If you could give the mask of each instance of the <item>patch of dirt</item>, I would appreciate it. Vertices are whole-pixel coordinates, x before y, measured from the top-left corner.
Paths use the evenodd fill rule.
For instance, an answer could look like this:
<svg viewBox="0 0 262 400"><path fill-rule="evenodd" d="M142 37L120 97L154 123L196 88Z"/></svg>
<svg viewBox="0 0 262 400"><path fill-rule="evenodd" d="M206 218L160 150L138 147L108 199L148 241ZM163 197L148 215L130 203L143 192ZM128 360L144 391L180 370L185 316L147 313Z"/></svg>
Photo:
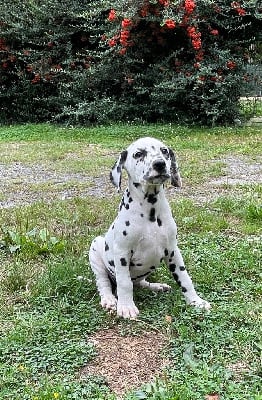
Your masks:
<svg viewBox="0 0 262 400"><path fill-rule="evenodd" d="M161 354L167 342L165 336L158 332L154 331L148 331L138 335L130 335L122 336L117 328L110 328L98 332L88 338L88 342L94 344L98 353L97 357L85 367L81 370L81 375L94 375L102 376L106 381L110 389L121 399L121 395L128 390L133 390L161 375L161 373L168 364L168 360L164 358Z"/></svg>
<svg viewBox="0 0 262 400"><path fill-rule="evenodd" d="M244 157L238 157L230 156L219 161L226 163L226 167L224 171L225 175L222 177L217 179L211 180L210 184L213 186L224 184L230 185L245 184L257 184L262 183L262 156L260 162L259 161L251 163Z"/></svg>
<svg viewBox="0 0 262 400"><path fill-rule="evenodd" d="M243 185L260 184L262 183L262 157L257 157L257 161L252 161L246 157L242 156L229 156L225 158L216 160L214 162L222 163L226 164L222 172L222 176L218 178L210 179L203 184L198 186L197 189L190 187L183 187L181 192L177 192L179 197L187 197L200 204L215 200L219 197L227 195L231 192L234 187Z"/></svg>
<svg viewBox="0 0 262 400"><path fill-rule="evenodd" d="M2 190L2 196L0 199L0 207L5 208L13 207L21 205L28 205L38 201L42 201L51 202L55 199L62 200L78 197L84 197L88 196L103 197L114 196L116 192L112 185L110 184L108 172L103 171L100 176L92 177L84 173L58 172L41 165L24 165L21 163L13 163L11 164L0 164L0 175ZM227 194L231 189L237 185L262 184L262 158L258 157L256 161L251 161L248 157L240 156L227 156L229 157L213 161L226 164L222 176L218 178L210 179L205 183L194 188L184 186L181 191L177 191L176 195L180 197L187 197L199 203L215 200L219 196ZM167 191L167 196L174 197L174 189L168 186ZM36 185L47 184L49 187L38 190L31 185ZM125 177L123 177L123 188L125 184Z"/></svg>
<svg viewBox="0 0 262 400"><path fill-rule="evenodd" d="M91 177L83 173L58 172L54 170L49 169L45 166L41 165L34 165L28 166L21 163L13 163L8 165L0 164L0 175L3 198L0 198L0 208L9 208L21 205L29 205L38 201L44 201L48 202L57 199L63 200L78 197L92 196L103 197L107 195L105 190L101 189L106 187L109 182L108 176ZM38 190L32 185L40 185L46 183L49 187Z"/></svg>
<svg viewBox="0 0 262 400"><path fill-rule="evenodd" d="M234 373L235 375L240 376L244 373L250 371L250 367L244 362L240 361L233 364L228 365L228 369Z"/></svg>

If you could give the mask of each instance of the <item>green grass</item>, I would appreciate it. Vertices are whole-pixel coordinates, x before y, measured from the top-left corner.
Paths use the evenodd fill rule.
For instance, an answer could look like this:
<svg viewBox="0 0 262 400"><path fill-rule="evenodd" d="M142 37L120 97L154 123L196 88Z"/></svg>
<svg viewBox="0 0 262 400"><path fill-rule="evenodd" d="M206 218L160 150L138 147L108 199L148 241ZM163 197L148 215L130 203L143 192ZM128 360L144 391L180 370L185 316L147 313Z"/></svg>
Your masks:
<svg viewBox="0 0 262 400"><path fill-rule="evenodd" d="M220 400L261 400L261 332L259 320L261 314L261 186L255 183L218 187L215 197L212 188L205 185L213 179L224 177L227 156L244 157L246 163L258 162L261 154L261 131L257 128L218 128L210 130L178 127L170 125L116 126L92 128L65 128L48 125L26 125L0 128L1 165L12 169L15 163L27 168L37 168L39 182L24 183L22 176L15 182L5 182L0 201L4 201L19 190L34 200L25 205L17 203L15 207L1 209L0 260L0 398L4 400L99 399L116 400L103 379L98 376L85 378L80 375L81 368L96 357L96 348L86 340L88 335L102 328L120 324L122 328L136 332L146 327L161 330L168 338L168 354L172 366L167 371L165 377L125 395L124 400L150 399L161 400L202 400L216 394ZM123 322L101 310L93 278L86 257L92 239L106 230L115 216L120 197L104 179L119 152L134 139L144 135L160 137L177 152L186 192L176 193L168 189L168 195L179 230L179 244L190 273L199 293L213 304L209 314L186 306L179 290L156 295L140 290L135 293L136 302L141 312L140 321ZM167 270L163 268L157 271L153 279L161 279L175 287ZM60 176L70 174L69 178L59 186L53 176L54 172ZM74 189L72 198L61 199L60 190ZM49 173L51 177L47 183L43 177ZM172 316L172 321L167 323L166 316ZM100 185L98 193L91 192Z"/></svg>
<svg viewBox="0 0 262 400"><path fill-rule="evenodd" d="M260 117L262 116L262 102L261 97L257 98L249 99L248 98L241 101L240 105L240 109L242 116L246 119L257 116Z"/></svg>

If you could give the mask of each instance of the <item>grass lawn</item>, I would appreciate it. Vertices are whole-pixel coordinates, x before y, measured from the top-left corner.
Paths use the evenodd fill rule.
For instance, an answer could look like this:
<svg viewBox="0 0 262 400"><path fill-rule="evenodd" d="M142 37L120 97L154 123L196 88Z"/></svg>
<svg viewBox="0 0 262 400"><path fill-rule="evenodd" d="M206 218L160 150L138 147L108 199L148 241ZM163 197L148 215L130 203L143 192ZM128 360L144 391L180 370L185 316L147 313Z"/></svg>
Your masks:
<svg viewBox="0 0 262 400"><path fill-rule="evenodd" d="M252 117L256 117L254 116L261 117L262 115L262 101L261 97L256 97L254 98L245 98L240 101L240 109L242 117L247 120Z"/></svg>
<svg viewBox="0 0 262 400"><path fill-rule="evenodd" d="M261 131L255 127L239 128L193 129L166 125L118 125L94 128L65 128L48 125L0 126L0 172L2 188L0 195L0 398L8 400L95 399L115 400L121 398L128 400L148 399L167 400L261 400L261 218L261 160L262 148ZM204 312L187 306L166 268L160 268L152 278L172 285L174 289L171 293L155 294L140 290L134 295L140 312L138 321L123 321L101 309L93 278L86 257L92 239L99 234L103 234L115 216L121 194L117 194L108 179L110 169L119 153L134 139L143 136L154 136L164 141L176 151L185 187L179 192L168 186L167 193L178 228L179 244L191 276L199 293L212 304L211 312ZM133 388L128 388L120 395L113 392L104 376L82 374L81 370L98 357L95 343L87 338L106 329L118 329L123 337L131 334L138 338L145 331L154 338L156 331L165 338L165 345L159 357L169 361L160 378Z"/></svg>

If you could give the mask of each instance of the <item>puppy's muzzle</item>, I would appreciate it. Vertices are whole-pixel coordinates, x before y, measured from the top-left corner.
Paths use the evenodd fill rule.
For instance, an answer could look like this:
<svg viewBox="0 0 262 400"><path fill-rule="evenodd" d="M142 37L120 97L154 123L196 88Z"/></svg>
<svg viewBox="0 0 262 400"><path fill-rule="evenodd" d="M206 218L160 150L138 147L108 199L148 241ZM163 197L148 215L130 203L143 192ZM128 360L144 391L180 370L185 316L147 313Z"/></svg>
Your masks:
<svg viewBox="0 0 262 400"><path fill-rule="evenodd" d="M160 174L165 174L166 172L166 164L164 160L158 160L154 161L152 165L153 169L159 173Z"/></svg>
<svg viewBox="0 0 262 400"><path fill-rule="evenodd" d="M156 183L162 183L166 181L166 180L170 178L170 174L167 171L166 165L165 161L160 159L161 160L155 160L152 164L152 170L155 171L151 176L151 174L149 175L144 176L144 179L151 183L155 182Z"/></svg>

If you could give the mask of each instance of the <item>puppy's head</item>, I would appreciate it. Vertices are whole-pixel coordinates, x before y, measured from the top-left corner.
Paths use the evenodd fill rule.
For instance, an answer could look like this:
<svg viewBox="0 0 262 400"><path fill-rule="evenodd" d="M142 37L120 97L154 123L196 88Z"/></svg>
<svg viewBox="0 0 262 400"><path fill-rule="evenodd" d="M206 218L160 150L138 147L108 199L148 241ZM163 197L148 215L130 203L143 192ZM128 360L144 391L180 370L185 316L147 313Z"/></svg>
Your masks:
<svg viewBox="0 0 262 400"><path fill-rule="evenodd" d="M177 162L173 151L157 139L146 137L133 142L126 150L121 153L112 170L110 176L112 182L120 191L122 170L123 168L127 171L129 179L134 185L139 184L148 186L152 184L156 186L162 184L170 179L173 186L181 188L182 184Z"/></svg>

